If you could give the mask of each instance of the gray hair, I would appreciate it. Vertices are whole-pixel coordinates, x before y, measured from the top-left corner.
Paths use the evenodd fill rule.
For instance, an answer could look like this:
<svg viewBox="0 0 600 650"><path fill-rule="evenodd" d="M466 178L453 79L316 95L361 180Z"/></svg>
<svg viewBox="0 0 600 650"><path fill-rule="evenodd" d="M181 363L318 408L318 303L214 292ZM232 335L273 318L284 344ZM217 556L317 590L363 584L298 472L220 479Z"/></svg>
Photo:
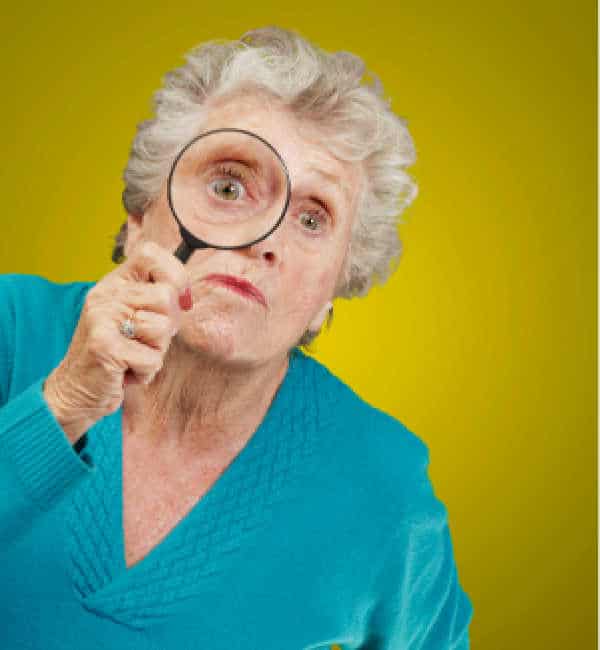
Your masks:
<svg viewBox="0 0 600 650"><path fill-rule="evenodd" d="M155 118L139 122L123 177L125 184L121 199L128 214L141 215L158 196L177 152L200 131L205 101L247 89L267 92L275 96L297 115L309 119L328 131L327 148L341 160L362 163L367 183L358 200L351 236L334 297L349 298L366 295L374 283L383 284L394 271L403 252L397 228L403 212L417 196L417 185L405 169L416 161L415 147L407 128L407 120L393 113L378 77L367 70L361 58L346 51L327 53L293 31L272 26L246 32L238 41L209 41L193 48L185 55L186 64L167 73L164 78L164 87L154 93ZM112 257L115 263L123 262L127 228L126 221L116 236ZM307 331L299 342L307 346L319 333Z"/></svg>

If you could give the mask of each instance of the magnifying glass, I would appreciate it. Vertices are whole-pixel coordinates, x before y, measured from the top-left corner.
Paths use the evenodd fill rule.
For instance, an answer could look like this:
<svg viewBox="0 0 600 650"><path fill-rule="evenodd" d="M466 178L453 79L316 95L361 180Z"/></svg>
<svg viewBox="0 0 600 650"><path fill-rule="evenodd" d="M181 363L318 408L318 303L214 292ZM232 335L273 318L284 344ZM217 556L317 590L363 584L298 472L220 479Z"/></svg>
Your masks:
<svg viewBox="0 0 600 650"><path fill-rule="evenodd" d="M173 163L168 179L167 196L170 209L179 226L182 242L173 254L184 264L195 249L211 248L232 250L250 246L268 237L281 223L287 211L291 195L291 185L288 170L282 158L272 145L258 135L246 130L231 128L221 128L203 133L192 140L180 151Z"/></svg>

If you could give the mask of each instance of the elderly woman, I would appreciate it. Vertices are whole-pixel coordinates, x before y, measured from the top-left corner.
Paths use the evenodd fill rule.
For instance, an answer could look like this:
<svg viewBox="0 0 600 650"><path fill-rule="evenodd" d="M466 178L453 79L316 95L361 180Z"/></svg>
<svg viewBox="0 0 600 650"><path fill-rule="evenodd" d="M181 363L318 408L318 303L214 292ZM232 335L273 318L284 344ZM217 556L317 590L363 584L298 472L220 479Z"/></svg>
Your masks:
<svg viewBox="0 0 600 650"><path fill-rule="evenodd" d="M209 43L192 50L184 66L168 74L156 100L156 117L140 126L125 173L124 204L129 217L116 238L115 269L99 281L57 284L33 275L8 274L0 277L0 529L2 542L0 632L2 648L273 650L343 649L432 650L468 648L472 604L458 580L446 508L435 495L428 474L428 447L398 420L368 404L323 365L302 351L331 315L332 300L366 294L374 280L384 281L400 251L395 220L417 192L405 169L415 158L405 121L392 113L377 82L365 85L363 61L347 52L325 53L294 32L270 27L249 32L238 41ZM256 134L272 145L286 165L292 191L282 223L267 236L245 247L194 249L185 263L174 254L182 239L167 198L167 179L177 153L196 135L217 129L239 129ZM227 169L218 180L219 201L239 197L245 186Z"/></svg>

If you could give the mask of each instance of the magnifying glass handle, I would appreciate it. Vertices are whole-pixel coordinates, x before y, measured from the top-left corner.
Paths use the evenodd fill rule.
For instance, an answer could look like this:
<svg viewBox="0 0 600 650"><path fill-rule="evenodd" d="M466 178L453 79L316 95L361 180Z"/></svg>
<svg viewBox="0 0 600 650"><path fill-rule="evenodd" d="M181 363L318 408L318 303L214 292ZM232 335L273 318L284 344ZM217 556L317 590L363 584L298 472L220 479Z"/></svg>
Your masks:
<svg viewBox="0 0 600 650"><path fill-rule="evenodd" d="M184 264L185 264L191 255L194 249L188 245L188 243L183 239L181 243L174 253L175 256Z"/></svg>

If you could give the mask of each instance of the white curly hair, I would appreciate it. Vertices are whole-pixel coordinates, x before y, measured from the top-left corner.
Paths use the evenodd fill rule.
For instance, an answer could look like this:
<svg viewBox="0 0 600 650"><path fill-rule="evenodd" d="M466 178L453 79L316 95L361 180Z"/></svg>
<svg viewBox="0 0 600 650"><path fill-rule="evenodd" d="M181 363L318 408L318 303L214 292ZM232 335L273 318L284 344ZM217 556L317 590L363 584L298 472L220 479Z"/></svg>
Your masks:
<svg viewBox="0 0 600 650"><path fill-rule="evenodd" d="M366 295L373 284L383 284L394 271L403 252L397 228L403 212L417 196L417 184L405 170L416 161L415 148L407 127L407 120L392 112L390 99L385 99L380 79L367 69L362 59L348 51L326 52L294 31L271 26L246 32L238 41L213 40L192 48L185 56L187 64L166 73L163 88L154 93L155 117L138 124L123 177L125 184L121 199L128 214L141 215L158 196L177 152L201 130L204 102L245 89L255 89L275 96L296 114L328 130L327 149L343 161L359 161L364 167L366 183L358 202L349 244L334 296L344 298ZM127 230L126 221L116 236L112 257L115 264L123 261ZM298 344L308 345L319 333L307 331Z"/></svg>

